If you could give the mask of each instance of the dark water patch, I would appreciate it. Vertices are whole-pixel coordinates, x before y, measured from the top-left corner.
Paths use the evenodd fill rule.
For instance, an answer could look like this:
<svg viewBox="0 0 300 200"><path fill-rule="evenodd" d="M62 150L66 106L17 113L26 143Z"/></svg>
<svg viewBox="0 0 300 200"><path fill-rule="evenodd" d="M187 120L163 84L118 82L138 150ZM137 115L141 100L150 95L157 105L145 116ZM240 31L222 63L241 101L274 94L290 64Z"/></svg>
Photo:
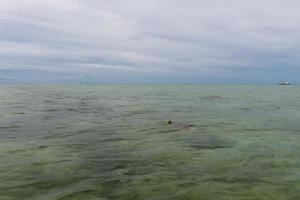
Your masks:
<svg viewBox="0 0 300 200"><path fill-rule="evenodd" d="M56 165L67 162L71 162L74 161L69 159L65 159L63 160L52 161L44 162L33 163L32 162L31 167L40 167L38 168L45 167L47 165Z"/></svg>
<svg viewBox="0 0 300 200"><path fill-rule="evenodd" d="M29 146L25 148L21 148L7 151L6 153L11 154L26 153L30 151L41 150L48 148L48 146L46 145L39 145L37 146Z"/></svg>
<svg viewBox="0 0 300 200"><path fill-rule="evenodd" d="M148 167L142 165L140 166L136 166L133 168L129 168L125 173L124 171L123 175L130 176L142 176L150 174L154 172L154 169L151 169Z"/></svg>
<svg viewBox="0 0 300 200"><path fill-rule="evenodd" d="M198 144L189 145L193 148L198 149L212 149L227 148L231 148L234 146L226 144L209 143L196 143Z"/></svg>
<svg viewBox="0 0 300 200"><path fill-rule="evenodd" d="M12 154L15 154L22 153L27 150L25 149L14 149L16 150L11 150L4 153Z"/></svg>
<svg viewBox="0 0 300 200"><path fill-rule="evenodd" d="M62 110L54 108L50 108L48 109L42 110L42 112L57 112Z"/></svg>
<svg viewBox="0 0 300 200"><path fill-rule="evenodd" d="M296 134L300 134L300 130L295 130L294 134L295 133Z"/></svg>
<svg viewBox="0 0 300 200"><path fill-rule="evenodd" d="M159 133L173 133L178 131L178 130L171 128L173 129L160 130Z"/></svg>
<svg viewBox="0 0 300 200"><path fill-rule="evenodd" d="M70 185L78 181L80 181L86 178L87 177L82 176L79 174L70 173L60 176L56 176L56 174L55 173L46 175L42 173L43 171L36 170L39 168L35 168L33 169L32 169L28 171L24 171L24 177L28 177L26 179L26 183L22 184L22 182L14 184L11 184L0 188L0 191L12 191L22 189L26 189L27 188L28 190L41 188L39 189L46 189L53 188L57 187Z"/></svg>
<svg viewBox="0 0 300 200"><path fill-rule="evenodd" d="M262 161L258 163L261 168L264 169L271 169L275 170L276 169L280 169L283 173L284 171L285 170L290 169L290 170L294 168L295 169L300 168L299 163L297 163L297 162L282 158L281 160L268 160Z"/></svg>
<svg viewBox="0 0 300 200"><path fill-rule="evenodd" d="M186 123L179 122L169 121L168 124L173 128L179 130L189 130L194 127L195 127L195 125Z"/></svg>
<svg viewBox="0 0 300 200"><path fill-rule="evenodd" d="M2 126L1 125L0 130L14 130L22 128L22 125L9 125L7 126Z"/></svg>
<svg viewBox="0 0 300 200"><path fill-rule="evenodd" d="M205 123L197 125L197 127L204 129L207 128L221 128L226 127L235 126L238 124L231 122L218 122L216 123Z"/></svg>
<svg viewBox="0 0 300 200"><path fill-rule="evenodd" d="M205 128L214 127L220 125L224 125L222 124L199 124L201 125L196 125L200 128Z"/></svg>
<svg viewBox="0 0 300 200"><path fill-rule="evenodd" d="M72 108L69 108L65 109L65 111L78 111L78 109Z"/></svg>
<svg viewBox="0 0 300 200"><path fill-rule="evenodd" d="M194 125L190 125L186 124L184 125L176 125L172 126L174 129L179 130L190 130L196 126Z"/></svg>
<svg viewBox="0 0 300 200"><path fill-rule="evenodd" d="M207 100L222 100L226 99L222 96L214 95L209 95L211 96L202 97L202 99Z"/></svg>
<svg viewBox="0 0 300 200"><path fill-rule="evenodd" d="M77 100L77 105L91 105L92 101L90 100L91 101L83 100L79 100L78 102Z"/></svg>
<svg viewBox="0 0 300 200"><path fill-rule="evenodd" d="M146 127L138 129L137 132L148 132L146 133L150 132L157 131L161 132L161 129L159 129L163 127L159 126L153 126L151 127L147 127L146 129Z"/></svg>
<svg viewBox="0 0 300 200"><path fill-rule="evenodd" d="M69 149L78 150L85 149L90 145L85 142L71 142L73 143L64 144L64 147ZM61 147L61 145L57 145L57 147Z"/></svg>
<svg viewBox="0 0 300 200"><path fill-rule="evenodd" d="M151 112L140 110L142 111L136 111L128 112L125 114L123 115L125 116L132 117L130 116L142 115L146 115L146 114Z"/></svg>
<svg viewBox="0 0 300 200"><path fill-rule="evenodd" d="M62 125L60 126L55 126L55 130L66 129L70 127L66 125Z"/></svg>
<svg viewBox="0 0 300 200"><path fill-rule="evenodd" d="M85 129L77 131L76 133L79 134L88 133L97 132L97 129L93 128L88 128L90 129Z"/></svg>
<svg viewBox="0 0 300 200"><path fill-rule="evenodd" d="M53 119L57 118L57 116L53 115L45 115L47 116L42 116L41 119L42 122L45 122L46 120L46 122Z"/></svg>
<svg viewBox="0 0 300 200"><path fill-rule="evenodd" d="M132 160L129 160L127 156L123 153L119 153L123 155L122 156L118 155L114 155L114 154L110 152L106 152L109 153L115 156L115 158L110 158L106 155L97 152L92 155L87 155L86 157L82 157L82 159L79 163L79 167L83 167L82 168L90 171L91 172L90 176L94 177L96 173L98 179L102 180L102 182L107 182L105 181L119 179L119 175L121 175L117 172L121 170L125 170L125 171L129 169L132 162Z"/></svg>
<svg viewBox="0 0 300 200"><path fill-rule="evenodd" d="M14 112L13 114L20 115L24 115L29 113L26 112Z"/></svg>
<svg viewBox="0 0 300 200"><path fill-rule="evenodd" d="M215 136L201 136L203 137L199 137L191 138L187 139L186 142L191 148L200 149L198 150L205 149L211 149L228 148L232 148L234 147L234 143L229 141L223 140Z"/></svg>
<svg viewBox="0 0 300 200"><path fill-rule="evenodd" d="M241 109L239 110L247 111L251 111L253 109L249 108L243 107L238 109Z"/></svg>
<svg viewBox="0 0 300 200"><path fill-rule="evenodd" d="M52 139L57 138L55 139L60 138L62 138L60 139L71 137L75 135L71 133L58 133L55 131L48 131L46 135L43 136L44 139Z"/></svg>
<svg viewBox="0 0 300 200"><path fill-rule="evenodd" d="M259 132L270 131L270 129L262 128L245 128L242 130L252 132Z"/></svg>
<svg viewBox="0 0 300 200"><path fill-rule="evenodd" d="M65 98L64 96L56 96L55 99L57 100L61 100Z"/></svg>
<svg viewBox="0 0 300 200"><path fill-rule="evenodd" d="M47 188L49 186L55 186L57 181L58 180L49 180L45 181L35 181L31 183L21 184L23 185L18 185L3 187L0 188L0 191L9 191L13 193L18 191L19 189L28 188L35 188L33 187L42 188Z"/></svg>
<svg viewBox="0 0 300 200"><path fill-rule="evenodd" d="M71 96L67 95L66 97L66 95L62 97L65 99L74 99L75 97L76 96Z"/></svg>
<svg viewBox="0 0 300 200"><path fill-rule="evenodd" d="M78 113L83 114L97 113L99 112L94 109L87 106L85 107L78 107L77 110Z"/></svg>
<svg viewBox="0 0 300 200"><path fill-rule="evenodd" d="M81 97L83 98L78 98L78 100L83 101L90 101L94 98L88 97Z"/></svg>
<svg viewBox="0 0 300 200"><path fill-rule="evenodd" d="M44 100L45 103L55 103L55 101L51 100Z"/></svg>
<svg viewBox="0 0 300 200"><path fill-rule="evenodd" d="M120 137L117 137L113 138L107 138L99 139L98 142L113 142L128 141L133 141L136 139L128 138Z"/></svg>
<svg viewBox="0 0 300 200"><path fill-rule="evenodd" d="M43 181L41 177L36 177L34 180L29 183L19 185L4 187L0 188L0 197L3 195L11 197L11 199L34 199L39 195L43 195L48 192L52 190L58 189L65 188L73 184L82 180L82 177L63 177L59 179L57 178L49 177ZM37 180L40 179L42 180Z"/></svg>
<svg viewBox="0 0 300 200"><path fill-rule="evenodd" d="M261 179L261 177L250 175L252 176L240 175L238 176L226 177L212 178L207 180L207 181L220 182L231 184L234 183L244 183L242 184L251 183L256 183L263 182L265 181Z"/></svg>
<svg viewBox="0 0 300 200"><path fill-rule="evenodd" d="M58 200L82 200L86 199L87 200L91 199L106 200L106 198L102 198L101 192L94 190L90 189L86 189L86 190L77 191L70 194L64 195L64 196L57 199Z"/></svg>
<svg viewBox="0 0 300 200"><path fill-rule="evenodd" d="M223 125L236 125L236 123L232 122L221 122L218 124Z"/></svg>
<svg viewBox="0 0 300 200"><path fill-rule="evenodd" d="M246 128L242 130L248 131L252 131L257 132L258 131L262 131L262 129L256 128Z"/></svg>
<svg viewBox="0 0 300 200"><path fill-rule="evenodd" d="M124 160L123 161L121 160L116 163L112 163L112 166L111 164L110 169L114 170L127 169L130 164L132 161Z"/></svg>
<svg viewBox="0 0 300 200"><path fill-rule="evenodd" d="M47 145L41 145L37 146L37 149L44 149L48 147Z"/></svg>

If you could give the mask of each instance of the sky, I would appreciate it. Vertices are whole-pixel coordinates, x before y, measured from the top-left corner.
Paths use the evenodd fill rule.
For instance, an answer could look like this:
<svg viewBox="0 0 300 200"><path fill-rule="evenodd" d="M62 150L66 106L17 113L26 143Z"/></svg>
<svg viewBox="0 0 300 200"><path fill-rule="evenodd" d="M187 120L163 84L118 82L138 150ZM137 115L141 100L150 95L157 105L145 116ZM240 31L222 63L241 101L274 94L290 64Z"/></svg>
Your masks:
<svg viewBox="0 0 300 200"><path fill-rule="evenodd" d="M300 1L295 0L161 0L23 0L0 0L0 83L21 82L89 82L112 83L241 83L266 83L270 84L282 81L300 82Z"/></svg>

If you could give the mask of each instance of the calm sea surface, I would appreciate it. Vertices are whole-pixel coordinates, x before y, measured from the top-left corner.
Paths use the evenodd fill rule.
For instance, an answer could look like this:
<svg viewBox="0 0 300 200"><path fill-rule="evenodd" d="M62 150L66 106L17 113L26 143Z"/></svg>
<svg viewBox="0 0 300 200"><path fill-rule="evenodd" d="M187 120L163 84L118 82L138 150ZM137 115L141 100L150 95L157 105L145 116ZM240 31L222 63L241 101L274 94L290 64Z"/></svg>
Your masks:
<svg viewBox="0 0 300 200"><path fill-rule="evenodd" d="M0 85L0 200L7 200L185 200L300 200L300 86L242 86L200 85ZM168 125L167 120L196 125L190 129L178 130Z"/></svg>

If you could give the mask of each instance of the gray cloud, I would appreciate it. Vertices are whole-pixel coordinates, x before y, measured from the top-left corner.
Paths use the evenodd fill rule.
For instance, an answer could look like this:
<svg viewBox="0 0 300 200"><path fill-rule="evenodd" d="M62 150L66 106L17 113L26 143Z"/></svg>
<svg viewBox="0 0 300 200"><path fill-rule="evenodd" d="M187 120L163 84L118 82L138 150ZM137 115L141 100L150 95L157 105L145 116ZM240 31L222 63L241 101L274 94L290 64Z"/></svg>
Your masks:
<svg viewBox="0 0 300 200"><path fill-rule="evenodd" d="M218 0L207 1L197 0L184 1L180 0L92 0L88 1L82 0L43 1L39 0L1 0L0 5L0 70L0 74L3 80L6 75L2 70L11 70L10 78L17 74L18 79L22 79L22 70L32 70L28 73L26 80L45 73L53 73L53 77L62 77L66 74L73 76L72 80L80 79L84 80L96 76L95 81L141 80L133 77L143 77L149 81L186 81L195 80L212 82L251 81L269 82L279 80L283 77L298 80L294 75L300 71L298 54L300 47L300 30L298 9L300 2L293 0L282 1L276 0L259 0L246 1L230 0L226 1Z"/></svg>

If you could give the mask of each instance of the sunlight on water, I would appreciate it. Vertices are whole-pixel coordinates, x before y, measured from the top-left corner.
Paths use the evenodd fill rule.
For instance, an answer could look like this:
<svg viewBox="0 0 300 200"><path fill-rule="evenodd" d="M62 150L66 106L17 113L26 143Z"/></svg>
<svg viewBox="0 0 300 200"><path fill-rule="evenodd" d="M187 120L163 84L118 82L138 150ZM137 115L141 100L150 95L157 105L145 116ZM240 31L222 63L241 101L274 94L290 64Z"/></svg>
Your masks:
<svg viewBox="0 0 300 200"><path fill-rule="evenodd" d="M300 199L300 87L268 86L159 85L1 85L0 93L0 200L78 200L87 199L92 200L125 199L158 200L167 199L184 200L251 200L262 199L267 200ZM176 128L167 124L168 120L195 125L191 128Z"/></svg>

